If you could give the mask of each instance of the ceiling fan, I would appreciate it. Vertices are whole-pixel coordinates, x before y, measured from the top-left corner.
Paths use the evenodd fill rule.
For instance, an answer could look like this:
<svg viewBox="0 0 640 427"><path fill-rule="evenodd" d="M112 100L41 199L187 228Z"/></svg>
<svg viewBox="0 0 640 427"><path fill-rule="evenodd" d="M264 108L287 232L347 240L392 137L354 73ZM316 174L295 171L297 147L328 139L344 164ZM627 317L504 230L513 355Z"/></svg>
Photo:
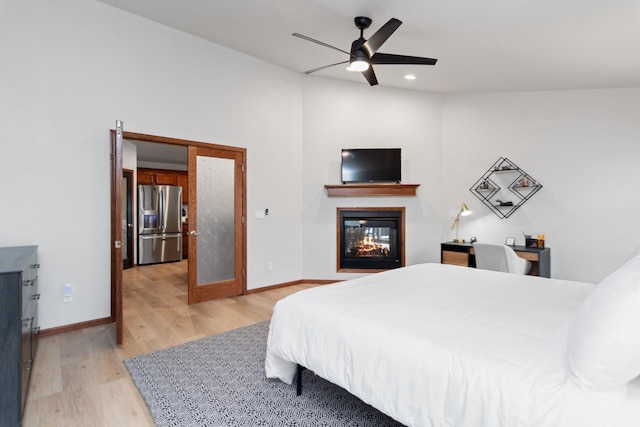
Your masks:
<svg viewBox="0 0 640 427"><path fill-rule="evenodd" d="M378 50L403 22L393 17L367 40L363 36L363 31L371 25L372 21L369 17L356 17L354 20L356 26L360 31L360 38L352 42L350 53L344 50L298 33L293 33L292 35L317 44L334 49L349 55L349 60L336 63L306 71L303 73L308 74L337 65L349 63L348 71L360 71L372 87L378 83L374 70L371 65L394 64L427 65L436 65L437 59L392 54L378 53Z"/></svg>

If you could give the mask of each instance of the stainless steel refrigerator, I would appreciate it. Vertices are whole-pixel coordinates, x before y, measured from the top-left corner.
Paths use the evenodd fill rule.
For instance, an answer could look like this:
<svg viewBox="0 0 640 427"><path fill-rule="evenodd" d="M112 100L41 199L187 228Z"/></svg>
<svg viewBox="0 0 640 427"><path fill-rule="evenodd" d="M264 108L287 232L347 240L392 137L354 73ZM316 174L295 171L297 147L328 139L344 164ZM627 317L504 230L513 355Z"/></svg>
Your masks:
<svg viewBox="0 0 640 427"><path fill-rule="evenodd" d="M157 185L138 185L138 265L178 261L182 259L181 193L183 189L179 186Z"/></svg>

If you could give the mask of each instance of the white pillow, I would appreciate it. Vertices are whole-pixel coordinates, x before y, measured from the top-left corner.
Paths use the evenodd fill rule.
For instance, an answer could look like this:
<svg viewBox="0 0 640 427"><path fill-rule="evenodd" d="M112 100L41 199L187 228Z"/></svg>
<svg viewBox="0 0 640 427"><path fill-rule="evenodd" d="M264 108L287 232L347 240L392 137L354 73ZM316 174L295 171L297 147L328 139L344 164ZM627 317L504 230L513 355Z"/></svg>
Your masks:
<svg viewBox="0 0 640 427"><path fill-rule="evenodd" d="M588 297L580 308L570 327L567 350L567 367L570 380L580 387L602 390L614 388L623 385L640 374L640 257L633 257L619 268L603 279Z"/></svg>

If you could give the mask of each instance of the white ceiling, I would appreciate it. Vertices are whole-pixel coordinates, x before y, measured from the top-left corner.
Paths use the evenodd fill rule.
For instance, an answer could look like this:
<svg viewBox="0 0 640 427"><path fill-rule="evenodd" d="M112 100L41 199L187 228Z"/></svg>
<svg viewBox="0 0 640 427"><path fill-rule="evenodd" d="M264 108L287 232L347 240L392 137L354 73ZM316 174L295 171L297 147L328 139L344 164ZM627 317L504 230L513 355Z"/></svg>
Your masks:
<svg viewBox="0 0 640 427"><path fill-rule="evenodd" d="M347 51L360 34L353 23L354 16L369 16L374 22L365 33L366 39L393 16L404 23L381 48L379 52L438 58L436 66L377 65L375 69L380 85L443 93L514 91L634 87L640 86L640 0L487 0L481 1L445 0L99 0L105 3L295 71L300 72L348 59L345 54L291 36L295 31ZM367 83L360 74L346 71L342 65L312 74L319 76ZM409 72L415 74L418 80L408 81L402 77Z"/></svg>

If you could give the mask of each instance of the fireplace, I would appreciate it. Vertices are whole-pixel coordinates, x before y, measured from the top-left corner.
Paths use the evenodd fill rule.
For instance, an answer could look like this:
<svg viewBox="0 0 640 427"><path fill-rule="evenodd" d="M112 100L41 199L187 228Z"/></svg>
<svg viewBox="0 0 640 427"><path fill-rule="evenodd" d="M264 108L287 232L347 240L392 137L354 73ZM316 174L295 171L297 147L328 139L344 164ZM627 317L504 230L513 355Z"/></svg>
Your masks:
<svg viewBox="0 0 640 427"><path fill-rule="evenodd" d="M338 208L337 217L337 254L338 272L371 272L396 268L404 266L404 207L396 208Z"/></svg>

